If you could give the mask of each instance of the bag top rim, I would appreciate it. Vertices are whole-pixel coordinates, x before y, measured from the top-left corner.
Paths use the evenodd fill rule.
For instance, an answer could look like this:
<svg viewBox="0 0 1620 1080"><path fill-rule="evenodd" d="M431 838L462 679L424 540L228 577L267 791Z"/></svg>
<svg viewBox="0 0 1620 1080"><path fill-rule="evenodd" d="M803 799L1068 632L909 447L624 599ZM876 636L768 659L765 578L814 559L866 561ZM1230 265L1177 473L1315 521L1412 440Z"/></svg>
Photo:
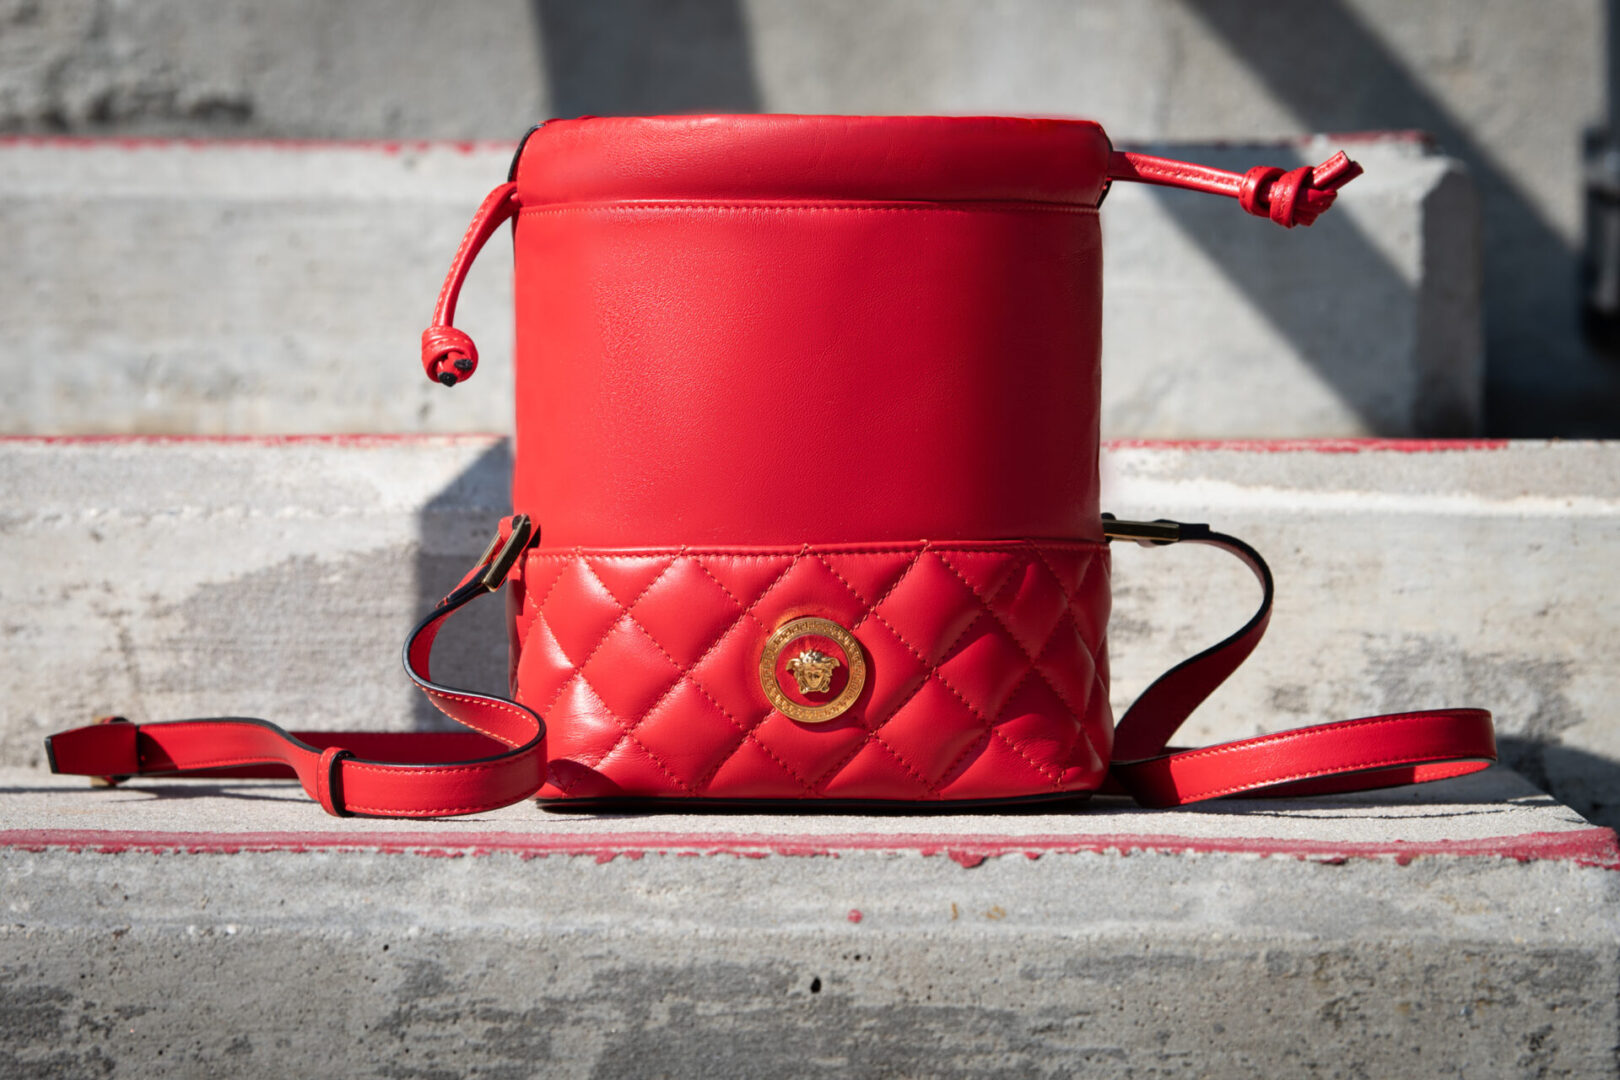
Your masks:
<svg viewBox="0 0 1620 1080"><path fill-rule="evenodd" d="M1007 116L868 116L747 114L580 118L549 121L533 131L521 149L514 173L519 202L525 206L563 203L668 200L1025 201L1095 206L1104 190L1110 143L1101 126L1089 120Z"/></svg>

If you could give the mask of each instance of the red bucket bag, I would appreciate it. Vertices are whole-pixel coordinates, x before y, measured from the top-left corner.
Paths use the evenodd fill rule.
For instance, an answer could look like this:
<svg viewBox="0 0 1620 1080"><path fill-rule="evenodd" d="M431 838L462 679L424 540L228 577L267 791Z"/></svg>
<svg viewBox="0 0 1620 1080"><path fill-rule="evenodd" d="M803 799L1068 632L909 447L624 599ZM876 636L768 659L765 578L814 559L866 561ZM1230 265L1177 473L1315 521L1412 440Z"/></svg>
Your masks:
<svg viewBox="0 0 1620 1080"><path fill-rule="evenodd" d="M1272 608L1272 575L1253 548L1200 524L1116 521L1098 509L1101 250L1097 211L1113 182L1134 181L1209 191L1286 227L1310 224L1361 169L1341 152L1315 168L1256 168L1242 175L1115 150L1096 123L1032 119L730 116L584 119L544 124L523 140L509 178L482 203L454 260L422 347L427 375L451 387L476 373L478 350L452 320L467 267L496 230L512 222L517 314L515 509L478 565L411 634L404 651L409 676L468 733L289 733L259 720L213 719L137 725L114 719L49 738L52 769L116 779L142 774L295 775L329 813L419 817L475 813L537 795L545 805L581 807L967 808L1062 801L1113 789L1157 807L1240 793L1304 794L1414 782L1474 772L1496 758L1489 713L1468 708L1348 720L1189 752L1166 749L1173 732L1258 644ZM1235 634L1161 676L1115 726L1108 697L1109 542L1215 545L1244 562L1261 584L1260 608ZM505 589L511 644L510 699L437 685L428 657L442 621L471 600Z"/></svg>

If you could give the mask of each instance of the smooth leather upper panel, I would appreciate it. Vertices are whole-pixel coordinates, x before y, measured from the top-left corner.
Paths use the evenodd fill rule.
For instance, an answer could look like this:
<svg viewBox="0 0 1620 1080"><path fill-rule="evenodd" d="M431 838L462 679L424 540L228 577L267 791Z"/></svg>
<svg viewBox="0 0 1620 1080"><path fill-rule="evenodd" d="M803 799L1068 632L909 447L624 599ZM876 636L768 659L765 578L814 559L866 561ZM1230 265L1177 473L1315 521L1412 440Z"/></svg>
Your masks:
<svg viewBox="0 0 1620 1080"><path fill-rule="evenodd" d="M537 522L546 545L750 544L1013 537L1100 538L1097 473L1100 240L1096 212L1034 205L668 204L526 208L517 224L517 445L514 505Z"/></svg>
<svg viewBox="0 0 1620 1080"><path fill-rule="evenodd" d="M526 207L565 202L677 199L854 199L944 201L971 200L1023 200L1096 206L1105 182L1110 143L1100 127L1089 121L999 117L875 117L748 115L738 116L616 117L551 121L527 139L516 172L520 200Z"/></svg>

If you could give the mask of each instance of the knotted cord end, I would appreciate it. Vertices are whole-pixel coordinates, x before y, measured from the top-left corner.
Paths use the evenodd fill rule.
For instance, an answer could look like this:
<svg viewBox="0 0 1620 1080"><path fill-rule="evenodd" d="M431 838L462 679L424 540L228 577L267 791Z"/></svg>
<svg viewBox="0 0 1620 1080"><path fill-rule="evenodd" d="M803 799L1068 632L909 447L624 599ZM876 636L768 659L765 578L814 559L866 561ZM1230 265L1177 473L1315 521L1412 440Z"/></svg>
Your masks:
<svg viewBox="0 0 1620 1080"><path fill-rule="evenodd" d="M1315 168L1301 167L1287 171L1271 166L1257 166L1244 174L1238 193L1240 204L1250 214L1266 217L1288 229L1298 225L1308 226L1333 205L1339 188L1361 174L1364 170L1341 150Z"/></svg>
<svg viewBox="0 0 1620 1080"><path fill-rule="evenodd" d="M476 371L478 356L477 349L469 335L452 326L434 325L424 331L422 337L422 363L428 377L448 387L466 380Z"/></svg>

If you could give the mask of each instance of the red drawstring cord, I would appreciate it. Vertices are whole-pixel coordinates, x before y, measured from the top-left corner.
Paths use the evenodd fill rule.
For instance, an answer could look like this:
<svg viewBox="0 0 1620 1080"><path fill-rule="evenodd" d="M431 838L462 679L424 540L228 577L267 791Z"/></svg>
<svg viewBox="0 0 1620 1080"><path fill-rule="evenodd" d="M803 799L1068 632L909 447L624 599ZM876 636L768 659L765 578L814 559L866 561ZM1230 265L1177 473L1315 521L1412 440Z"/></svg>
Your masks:
<svg viewBox="0 0 1620 1080"><path fill-rule="evenodd" d="M478 356L476 347L469 336L452 325L459 293L472 263L494 232L517 213L516 184L508 182L493 190L480 205L455 255L437 300L432 323L422 334L422 363L428 377L447 386L453 386L471 376L476 369Z"/></svg>
<svg viewBox="0 0 1620 1080"><path fill-rule="evenodd" d="M1115 151L1108 158L1108 178L1182 188L1236 198L1248 213L1266 217L1285 227L1311 224L1335 202L1337 190L1363 172L1361 167L1341 151L1314 168L1302 167L1289 171L1262 165L1242 174L1141 154ZM435 308L432 324L422 334L422 363L428 377L449 387L466 380L477 368L478 352L470 336L453 326L456 303L470 266L495 231L518 213L517 185L509 181L493 190L480 205L452 261Z"/></svg>
<svg viewBox="0 0 1620 1080"><path fill-rule="evenodd" d="M1364 171L1341 150L1316 167L1301 167L1287 171L1273 166L1258 166L1241 175L1218 169L1141 154L1117 151L1110 154L1107 173L1111 179L1174 187L1236 198L1245 211L1256 216L1267 217L1283 227L1308 226L1333 205L1337 191Z"/></svg>

